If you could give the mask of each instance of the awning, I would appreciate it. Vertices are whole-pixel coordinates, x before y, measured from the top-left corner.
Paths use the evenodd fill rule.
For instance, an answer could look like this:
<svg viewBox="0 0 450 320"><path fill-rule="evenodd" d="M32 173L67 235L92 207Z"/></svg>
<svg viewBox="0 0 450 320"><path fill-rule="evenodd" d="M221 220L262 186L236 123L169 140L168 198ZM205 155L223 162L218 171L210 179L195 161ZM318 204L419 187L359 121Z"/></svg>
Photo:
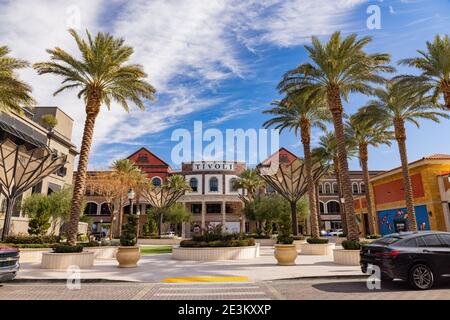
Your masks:
<svg viewBox="0 0 450 320"><path fill-rule="evenodd" d="M15 119L9 115L1 111L0 116L0 131L5 131L11 135L16 137L37 147L47 147L47 136L28 126L24 123L19 120Z"/></svg>

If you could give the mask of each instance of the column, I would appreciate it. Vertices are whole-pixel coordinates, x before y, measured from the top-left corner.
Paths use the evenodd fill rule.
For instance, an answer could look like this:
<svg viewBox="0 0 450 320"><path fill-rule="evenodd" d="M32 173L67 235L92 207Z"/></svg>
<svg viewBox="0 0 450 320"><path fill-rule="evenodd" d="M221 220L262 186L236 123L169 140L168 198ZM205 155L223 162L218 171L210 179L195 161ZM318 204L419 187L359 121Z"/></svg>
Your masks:
<svg viewBox="0 0 450 320"><path fill-rule="evenodd" d="M206 204L203 200L202 202L202 206L201 217L201 225L202 231L206 229Z"/></svg>
<svg viewBox="0 0 450 320"><path fill-rule="evenodd" d="M228 231L226 229L226 203L224 200L222 203L222 222L223 228L222 228L224 232Z"/></svg>

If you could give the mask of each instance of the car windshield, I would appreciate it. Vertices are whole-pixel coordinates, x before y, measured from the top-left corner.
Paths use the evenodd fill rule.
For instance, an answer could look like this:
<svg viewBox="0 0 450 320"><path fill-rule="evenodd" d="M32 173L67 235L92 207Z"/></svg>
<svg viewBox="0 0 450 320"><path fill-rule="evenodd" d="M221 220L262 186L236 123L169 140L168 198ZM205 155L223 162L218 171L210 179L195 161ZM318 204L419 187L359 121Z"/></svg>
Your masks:
<svg viewBox="0 0 450 320"><path fill-rule="evenodd" d="M400 240L401 238L394 236L387 236L376 240L372 242L372 244L381 245L389 245L394 243Z"/></svg>

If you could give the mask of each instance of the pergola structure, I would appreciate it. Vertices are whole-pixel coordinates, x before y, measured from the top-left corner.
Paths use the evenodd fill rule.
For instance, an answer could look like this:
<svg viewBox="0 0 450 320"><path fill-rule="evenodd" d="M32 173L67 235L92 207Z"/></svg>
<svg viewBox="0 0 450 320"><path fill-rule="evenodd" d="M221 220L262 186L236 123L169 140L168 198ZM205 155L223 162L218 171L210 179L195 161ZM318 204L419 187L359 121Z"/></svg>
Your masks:
<svg viewBox="0 0 450 320"><path fill-rule="evenodd" d="M264 181L268 184L277 192L282 196L290 203L292 212L292 226L294 235L298 235L297 210L297 203L307 191L306 172L306 168L303 160L298 158L287 164L278 164L278 169L273 171L273 166L260 165L257 167L258 173ZM320 161L317 161L312 163L312 174L314 183L318 181L328 170L327 166L323 165Z"/></svg>
<svg viewBox="0 0 450 320"><path fill-rule="evenodd" d="M9 233L11 220L15 204L17 200L24 192L38 184L45 178L53 173L65 165L67 161L67 155L58 156L54 153L45 145L40 144L32 145L29 143L17 144L8 138L0 143L0 192L6 197L6 207L4 223L2 234L2 241L4 241Z"/></svg>

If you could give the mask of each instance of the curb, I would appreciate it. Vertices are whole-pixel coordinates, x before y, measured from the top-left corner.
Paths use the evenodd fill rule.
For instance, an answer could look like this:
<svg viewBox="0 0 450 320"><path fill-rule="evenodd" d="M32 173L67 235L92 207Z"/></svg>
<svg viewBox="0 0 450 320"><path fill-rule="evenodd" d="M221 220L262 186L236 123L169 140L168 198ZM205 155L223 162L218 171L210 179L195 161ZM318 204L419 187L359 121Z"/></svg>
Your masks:
<svg viewBox="0 0 450 320"><path fill-rule="evenodd" d="M9 284L31 283L65 283L70 280L65 278L53 279L47 279L43 278L39 279L20 279L20 278L9 282ZM80 279L80 283L131 283L129 284L134 283L138 284L143 282L132 281L128 280L122 280L100 279Z"/></svg>
<svg viewBox="0 0 450 320"><path fill-rule="evenodd" d="M308 276L300 277L288 278L284 278L269 280L263 280L267 282L274 281L279 281L300 280L306 280L327 279L337 279L335 280L344 279L356 279L367 278L371 275L360 274L362 275L342 275L316 276Z"/></svg>

